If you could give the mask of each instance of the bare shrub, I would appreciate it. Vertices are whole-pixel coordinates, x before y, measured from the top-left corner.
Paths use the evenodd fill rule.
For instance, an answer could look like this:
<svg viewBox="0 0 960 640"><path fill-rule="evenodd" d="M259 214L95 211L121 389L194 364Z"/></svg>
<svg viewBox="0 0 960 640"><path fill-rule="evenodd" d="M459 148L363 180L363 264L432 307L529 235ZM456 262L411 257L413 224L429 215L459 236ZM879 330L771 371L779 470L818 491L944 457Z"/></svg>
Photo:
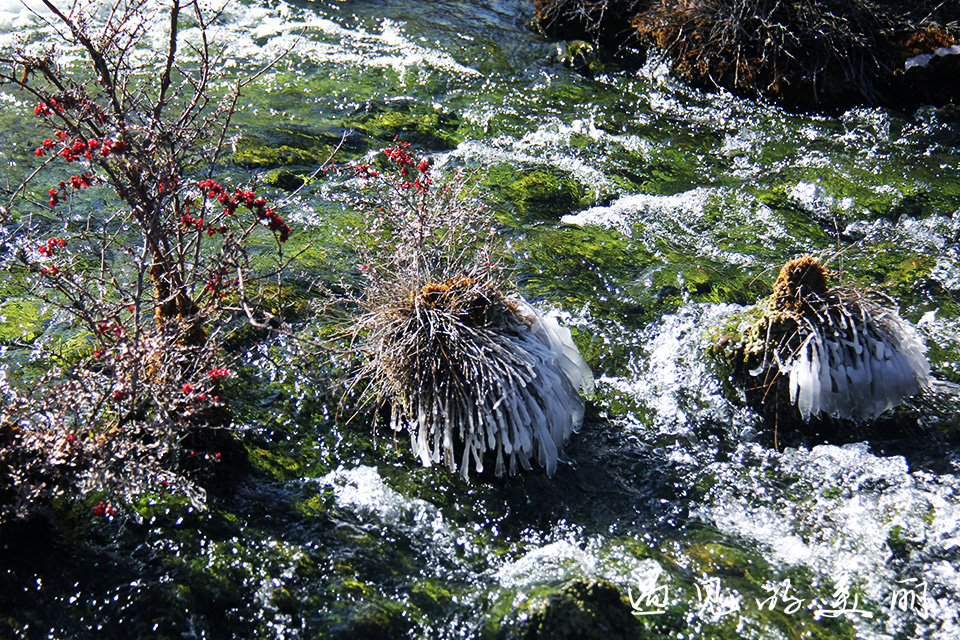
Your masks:
<svg viewBox="0 0 960 640"><path fill-rule="evenodd" d="M157 9L139 0L117 0L109 6L77 1L63 12L48 0L42 0L57 36L54 46L25 45L19 52L0 58L0 81L32 99L40 130L34 155L43 162L12 195L3 217L14 228L6 252L16 258L6 266L22 287L21 296L40 301L45 309L68 320L70 338L66 344L39 346L35 355L50 364L49 372L29 386L4 384L0 423L5 424L1 455L12 463L0 487L7 514L23 515L38 498L63 493L107 492L120 498L177 486L201 504L203 492L184 475L201 458L218 459L217 451L191 451L184 442L197 442L199 430L230 427L224 380L233 374L219 347L231 319L258 307L250 297L253 280L282 270L282 246L291 231L279 214L248 187L227 188L213 179L245 79L221 96L212 87L222 55L206 36L209 25L218 17L197 3L177 0ZM277 271L255 273L245 249L252 238L267 234L276 238ZM138 56L158 30L165 35L159 58ZM44 203L36 202L37 183L49 180ZM195 26L189 40L181 32L181 23Z"/></svg>

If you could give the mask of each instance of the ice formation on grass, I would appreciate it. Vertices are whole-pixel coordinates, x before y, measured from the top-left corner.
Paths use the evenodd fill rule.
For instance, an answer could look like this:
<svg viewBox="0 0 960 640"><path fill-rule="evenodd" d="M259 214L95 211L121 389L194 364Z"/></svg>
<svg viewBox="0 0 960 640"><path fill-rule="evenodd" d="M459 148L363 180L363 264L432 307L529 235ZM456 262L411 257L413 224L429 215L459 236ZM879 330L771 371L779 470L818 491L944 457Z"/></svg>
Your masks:
<svg viewBox="0 0 960 640"><path fill-rule="evenodd" d="M751 374L758 376L775 366L788 385L790 402L795 405L803 421L822 415L843 419L871 420L910 397L931 386L930 366L925 356L926 348L912 325L893 310L866 296L864 292L846 287L827 288L826 269L815 259L805 256L789 262L782 268L758 333L764 344L764 360Z"/></svg>
<svg viewBox="0 0 960 640"><path fill-rule="evenodd" d="M391 307L378 310L371 319L375 324L368 343L378 351L370 372L382 398L390 399L392 429L409 431L413 450L425 467L442 463L468 480L471 468L481 474L487 458L493 458L496 476L531 468L533 459L551 475L555 472L562 446L583 421L585 400L581 393L593 392L593 375L573 342L570 331L550 317L545 317L519 297L505 297L487 281L460 277L442 284L427 285Z"/></svg>

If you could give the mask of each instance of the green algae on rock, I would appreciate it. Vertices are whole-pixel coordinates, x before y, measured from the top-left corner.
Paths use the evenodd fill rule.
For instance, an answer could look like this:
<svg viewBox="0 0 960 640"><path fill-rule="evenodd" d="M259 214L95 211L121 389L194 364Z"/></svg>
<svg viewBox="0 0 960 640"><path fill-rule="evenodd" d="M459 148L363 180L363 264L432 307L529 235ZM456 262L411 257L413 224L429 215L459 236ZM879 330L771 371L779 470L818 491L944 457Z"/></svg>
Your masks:
<svg viewBox="0 0 960 640"><path fill-rule="evenodd" d="M486 186L513 206L522 220L535 219L554 219L566 214L574 212L593 203L594 197L589 191L568 173L550 167L540 166L517 168L504 163L491 168L484 179Z"/></svg>
<svg viewBox="0 0 960 640"><path fill-rule="evenodd" d="M570 580L539 603L534 602L529 617L512 628L508 625L503 626L498 637L505 639L542 640L633 640L640 637L641 627L631 608L630 602L614 584L602 579Z"/></svg>
<svg viewBox="0 0 960 640"><path fill-rule="evenodd" d="M436 105L424 105L408 99L385 100L368 101L344 119L344 127L360 132L373 139L385 142L396 140L407 142L428 149L446 150L455 148L462 138L458 131L462 123L462 119L459 114L441 109Z"/></svg>

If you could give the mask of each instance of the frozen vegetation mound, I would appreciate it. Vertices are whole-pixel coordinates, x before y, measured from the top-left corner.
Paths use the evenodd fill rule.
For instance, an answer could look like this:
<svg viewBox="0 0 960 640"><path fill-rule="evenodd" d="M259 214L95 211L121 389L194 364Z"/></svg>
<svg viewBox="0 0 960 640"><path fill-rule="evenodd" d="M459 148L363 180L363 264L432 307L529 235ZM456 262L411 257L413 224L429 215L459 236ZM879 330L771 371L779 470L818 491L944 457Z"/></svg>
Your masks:
<svg viewBox="0 0 960 640"><path fill-rule="evenodd" d="M931 386L930 366L925 356L926 348L913 326L893 309L856 287L828 287L826 270L816 258L804 256L784 264L774 287L774 294L756 308L757 319L745 331L734 352L738 354L735 359L748 373L749 386L762 392L762 403L776 403L786 397L804 422L821 417L858 421L870 421Z"/></svg>

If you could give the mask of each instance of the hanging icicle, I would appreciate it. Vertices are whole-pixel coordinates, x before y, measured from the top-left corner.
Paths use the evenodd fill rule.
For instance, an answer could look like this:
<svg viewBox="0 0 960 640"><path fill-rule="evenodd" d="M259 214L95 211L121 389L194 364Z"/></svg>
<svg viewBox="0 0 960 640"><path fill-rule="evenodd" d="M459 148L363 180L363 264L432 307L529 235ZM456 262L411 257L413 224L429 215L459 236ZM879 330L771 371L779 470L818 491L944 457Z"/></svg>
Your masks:
<svg viewBox="0 0 960 640"><path fill-rule="evenodd" d="M521 298L504 296L488 279L463 276L444 283L427 285L370 312L362 323L368 335L366 343L373 357L366 373L375 383L378 394L392 405L391 425L395 431L408 430L413 450L425 467L442 463L468 480L471 469L480 474L491 459L497 476L530 468L533 459L551 475L555 472L561 448L584 419L584 396L593 390L593 377L567 330L551 318L542 316Z"/></svg>

